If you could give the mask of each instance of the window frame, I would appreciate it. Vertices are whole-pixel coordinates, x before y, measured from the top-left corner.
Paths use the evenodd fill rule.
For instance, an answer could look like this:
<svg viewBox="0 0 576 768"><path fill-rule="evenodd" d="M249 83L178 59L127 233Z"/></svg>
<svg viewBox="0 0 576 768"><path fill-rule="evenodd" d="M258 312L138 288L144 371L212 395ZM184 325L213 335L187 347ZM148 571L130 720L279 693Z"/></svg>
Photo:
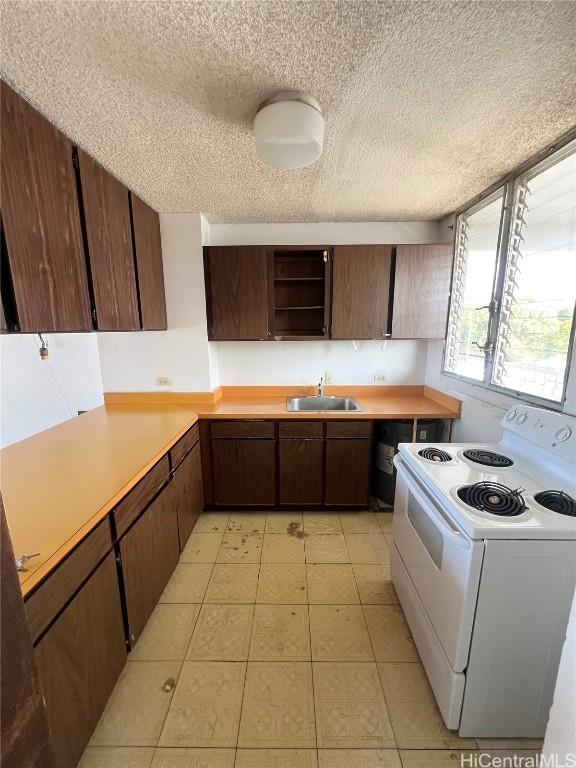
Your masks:
<svg viewBox="0 0 576 768"><path fill-rule="evenodd" d="M572 132L565 140L549 147L545 152L529 161L498 182L465 206L455 212L454 229L454 260L452 274L452 282L454 277L456 249L456 240L461 217L472 214L487 205L503 191L502 204L492 291L486 346L484 353L484 376L482 380L471 378L447 369L448 332L455 295L451 290L446 335L442 359L442 375L485 389L538 406L542 406L552 410L562 410L566 401L568 380L573 358L576 333L576 299L572 311L572 321L565 367L561 399L557 401L522 392L493 383L492 379L494 368L498 329L500 325L500 313L509 252L513 206L517 182L526 176L533 177L546 170L576 152L576 133Z"/></svg>

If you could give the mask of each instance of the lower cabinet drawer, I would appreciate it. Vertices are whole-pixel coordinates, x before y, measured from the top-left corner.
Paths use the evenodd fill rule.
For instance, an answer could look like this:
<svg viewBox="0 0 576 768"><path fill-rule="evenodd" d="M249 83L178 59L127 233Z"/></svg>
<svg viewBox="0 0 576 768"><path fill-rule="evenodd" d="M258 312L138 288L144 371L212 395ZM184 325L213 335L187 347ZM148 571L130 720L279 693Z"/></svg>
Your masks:
<svg viewBox="0 0 576 768"><path fill-rule="evenodd" d="M327 421L326 426L326 434L327 438L370 438L372 434L372 430L373 422L369 421L353 420L347 421Z"/></svg>
<svg viewBox="0 0 576 768"><path fill-rule="evenodd" d="M114 517L117 536L122 536L162 486L169 479L170 469L168 455L164 455L157 463L128 494L117 506L114 511Z"/></svg>
<svg viewBox="0 0 576 768"><path fill-rule="evenodd" d="M319 421L308 421L287 420L279 422L279 438L322 438L323 434L323 422Z"/></svg>
<svg viewBox="0 0 576 768"><path fill-rule="evenodd" d="M96 566L112 548L112 541L109 521L105 518L46 579L25 601L25 609L28 625L34 643L63 607L78 588Z"/></svg>
<svg viewBox="0 0 576 768"><path fill-rule="evenodd" d="M130 638L132 644L138 639L177 563L179 556L178 526L176 512L173 502L173 483L171 483L159 494L140 518L120 541L120 550Z"/></svg>
<svg viewBox="0 0 576 768"><path fill-rule="evenodd" d="M245 420L238 420L236 421L213 421L211 424L211 434L212 438L232 438L257 438L262 439L274 437L274 421Z"/></svg>
<svg viewBox="0 0 576 768"><path fill-rule="evenodd" d="M75 768L90 738L126 660L126 649L115 558L114 554L110 553L34 648L35 659L46 704L46 712L56 767L61 768Z"/></svg>
<svg viewBox="0 0 576 768"><path fill-rule="evenodd" d="M194 424L186 433L173 447L170 452L172 468L177 467L184 458L198 441L199 439L199 429L198 424Z"/></svg>

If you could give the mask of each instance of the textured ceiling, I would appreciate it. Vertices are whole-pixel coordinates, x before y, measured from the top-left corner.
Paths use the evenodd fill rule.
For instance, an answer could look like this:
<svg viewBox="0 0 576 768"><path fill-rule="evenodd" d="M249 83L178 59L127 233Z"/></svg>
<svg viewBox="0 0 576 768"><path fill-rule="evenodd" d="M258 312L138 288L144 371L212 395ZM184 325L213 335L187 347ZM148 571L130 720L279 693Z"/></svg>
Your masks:
<svg viewBox="0 0 576 768"><path fill-rule="evenodd" d="M379 2L364 0L173 1L55 0L36 2L5 0L1 4L1 69L6 79L61 128L152 205L162 211L203 211L211 222L355 221L436 219L458 207L515 166L548 145L576 123L576 2L443 1ZM279 89L307 90L321 103L327 126L324 154L312 167L295 171L276 171L260 163L255 154L250 126L258 104Z"/></svg>

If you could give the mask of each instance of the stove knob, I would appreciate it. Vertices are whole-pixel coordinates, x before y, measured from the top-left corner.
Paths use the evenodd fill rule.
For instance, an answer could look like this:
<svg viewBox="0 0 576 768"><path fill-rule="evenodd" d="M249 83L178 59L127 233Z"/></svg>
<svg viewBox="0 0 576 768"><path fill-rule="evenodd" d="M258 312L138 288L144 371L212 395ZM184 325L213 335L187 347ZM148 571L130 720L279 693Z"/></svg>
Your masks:
<svg viewBox="0 0 576 768"><path fill-rule="evenodd" d="M554 439L558 442L564 442L571 438L573 432L572 428L568 426L564 426L557 430L554 434Z"/></svg>
<svg viewBox="0 0 576 768"><path fill-rule="evenodd" d="M512 409L507 413L506 418L507 421L513 421L517 414L517 411L514 409Z"/></svg>
<svg viewBox="0 0 576 768"><path fill-rule="evenodd" d="M526 422L528 418L528 417L527 413L520 413L516 419L516 424L520 425Z"/></svg>

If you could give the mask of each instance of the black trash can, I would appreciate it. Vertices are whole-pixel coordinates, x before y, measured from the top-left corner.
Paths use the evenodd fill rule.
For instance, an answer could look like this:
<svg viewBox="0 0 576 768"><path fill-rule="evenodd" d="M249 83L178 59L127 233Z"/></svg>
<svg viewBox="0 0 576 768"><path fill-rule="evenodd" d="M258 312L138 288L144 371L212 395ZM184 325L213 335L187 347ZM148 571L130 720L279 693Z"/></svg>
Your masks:
<svg viewBox="0 0 576 768"><path fill-rule="evenodd" d="M413 442L413 420L398 420L376 422L375 436L376 434L372 494L378 503L392 506L394 502L396 471L393 464L393 459L397 451L398 444L402 442ZM442 420L424 419L417 422L417 442L426 443L434 443L440 440L442 429Z"/></svg>

